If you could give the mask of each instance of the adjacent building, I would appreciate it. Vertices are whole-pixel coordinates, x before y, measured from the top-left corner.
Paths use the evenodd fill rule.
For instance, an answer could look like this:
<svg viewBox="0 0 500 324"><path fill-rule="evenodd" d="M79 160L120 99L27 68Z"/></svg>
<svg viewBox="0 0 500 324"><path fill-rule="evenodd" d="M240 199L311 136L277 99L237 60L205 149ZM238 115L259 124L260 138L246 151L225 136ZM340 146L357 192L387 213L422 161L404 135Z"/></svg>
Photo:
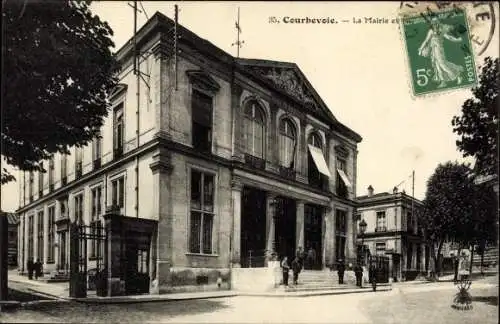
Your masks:
<svg viewBox="0 0 500 324"><path fill-rule="evenodd" d="M7 242L8 250L7 254L8 262L7 262L9 267L16 267L18 264L18 217L15 213L5 212L1 212L1 217L7 217Z"/></svg>
<svg viewBox="0 0 500 324"><path fill-rule="evenodd" d="M363 250L362 243L367 255L380 255L389 257L389 266L390 276L395 281L412 280L420 274L425 275L429 268L429 261L431 256L429 247L425 244L423 231L419 225L417 210L422 207L422 202L394 188L393 193L384 192L375 194L373 187L369 185L367 195L358 197L357 219L358 223L364 219L367 225L365 233L358 233L357 243L358 247L358 252L361 256Z"/></svg>
<svg viewBox="0 0 500 324"><path fill-rule="evenodd" d="M87 225L92 232L93 224L103 224L109 228L105 245L89 239L85 259L88 269L105 263L109 269L109 281L122 283L127 292L138 274L148 276L152 292L213 287L220 276L225 282L233 269L241 269L238 277L242 280L256 269L267 266L272 257L293 256L298 246L316 250L315 269L329 268L339 259L356 260L354 219L358 144L361 136L342 124L326 105L296 64L276 61L236 58L179 25L176 41L172 34L174 22L158 12L138 31L135 39L140 57L137 64L138 74L134 74L134 42L129 41L116 54L122 66L119 77L121 83L110 97L111 109L98 138L86 147L72 149L70 155L57 154L44 164L46 173L23 173L20 178L20 246L19 263L25 267L28 258L40 259L46 271L69 270L70 254L68 225L71 221ZM179 55L172 56L174 43Z"/></svg>

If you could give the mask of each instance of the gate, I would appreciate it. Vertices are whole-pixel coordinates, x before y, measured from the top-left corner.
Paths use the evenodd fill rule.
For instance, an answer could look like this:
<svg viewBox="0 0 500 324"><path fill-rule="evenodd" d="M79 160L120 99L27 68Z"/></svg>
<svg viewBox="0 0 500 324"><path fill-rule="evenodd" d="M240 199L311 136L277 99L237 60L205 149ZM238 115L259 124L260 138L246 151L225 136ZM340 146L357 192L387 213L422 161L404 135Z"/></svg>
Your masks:
<svg viewBox="0 0 500 324"><path fill-rule="evenodd" d="M376 268L376 279L377 283L388 283L389 281L390 270L389 263L389 257L385 256L376 255L372 255L371 257L370 255L370 264L375 264Z"/></svg>
<svg viewBox="0 0 500 324"><path fill-rule="evenodd" d="M69 291L70 297L81 298L87 297L87 291L89 288L97 290L97 295L105 296L107 288L107 245L107 231L101 222L97 221L90 225L78 224L74 223L70 224L70 287ZM88 243L91 242L91 246L96 262L96 268L88 270Z"/></svg>

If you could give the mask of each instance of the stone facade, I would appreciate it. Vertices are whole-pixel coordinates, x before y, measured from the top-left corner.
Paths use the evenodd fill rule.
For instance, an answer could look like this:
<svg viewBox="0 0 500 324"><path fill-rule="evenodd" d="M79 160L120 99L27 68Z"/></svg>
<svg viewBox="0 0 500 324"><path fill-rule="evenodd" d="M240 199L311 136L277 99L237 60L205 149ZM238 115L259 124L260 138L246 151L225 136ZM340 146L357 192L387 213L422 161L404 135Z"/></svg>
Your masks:
<svg viewBox="0 0 500 324"><path fill-rule="evenodd" d="M360 248L363 241L367 255L383 255L389 257L390 277L394 280L412 280L420 274L425 275L429 269L430 251L424 240L423 233L418 224L417 210L422 207L422 202L402 192L395 191L391 194L386 192L373 194L373 190L370 186L368 195L358 197L357 220L357 236L358 252L362 251ZM367 225L364 235L359 232L359 223L364 219Z"/></svg>
<svg viewBox="0 0 500 324"><path fill-rule="evenodd" d="M157 12L137 34L137 43L143 55L139 67L144 76L140 81L132 72L132 41L116 52L122 66L119 77L121 83L111 97L112 109L103 126L100 156L96 157L94 144L83 148L82 172L77 176L75 148L67 158L66 179L63 183L61 156L55 155L53 177L21 174L20 207L20 235L24 244L19 254L19 264L25 265L29 256L39 259L38 236L43 237L43 261L46 271L54 270L70 256L69 245L61 241L65 218L73 220L80 214L77 196L83 194L82 223L91 224L95 208L94 189L100 186L102 190L98 219L102 217L106 208L116 203L116 181L123 177L123 203L119 212L123 216L152 220L157 224L151 236L148 267L152 292L229 288L231 269L256 265L267 268L273 251L279 259L294 249L309 245L317 247L315 263L319 268L327 268L336 262L336 216L340 209L344 214L341 236L346 237L342 257L352 259L356 257L354 216L356 184L357 145L362 138L336 119L296 65L292 63L235 58L179 25L178 56L173 59L171 36L162 32L172 27L173 21ZM247 105L257 105L262 114L263 133L257 139L263 144L258 159L248 151L248 128L245 113ZM321 171L330 175L315 175L321 182L313 185L310 171L321 167L309 160L308 142L313 133L317 136L328 170ZM293 151L286 151L280 129L285 120L292 129ZM194 96L211 99L211 113L200 117ZM254 203L260 206L261 223L253 224L248 209ZM123 146L121 154L117 154L116 137L123 132ZM117 130L117 108L123 105L121 130ZM258 251L241 249L250 242L260 247ZM49 224L55 228L55 240L49 239ZM37 235L38 220L43 221L43 235ZM199 127L200 118L210 120L210 126ZM52 205L55 211L54 222L47 216ZM291 156L290 165L284 166L282 156ZM205 133L209 138L206 146L200 149ZM339 181L343 181L346 192L339 193ZM338 174L339 167L346 176L345 182ZM54 250L52 259L48 258L50 248ZM279 213L291 218L278 218ZM256 234L248 242L246 236ZM196 207L198 200L202 201L201 207Z"/></svg>

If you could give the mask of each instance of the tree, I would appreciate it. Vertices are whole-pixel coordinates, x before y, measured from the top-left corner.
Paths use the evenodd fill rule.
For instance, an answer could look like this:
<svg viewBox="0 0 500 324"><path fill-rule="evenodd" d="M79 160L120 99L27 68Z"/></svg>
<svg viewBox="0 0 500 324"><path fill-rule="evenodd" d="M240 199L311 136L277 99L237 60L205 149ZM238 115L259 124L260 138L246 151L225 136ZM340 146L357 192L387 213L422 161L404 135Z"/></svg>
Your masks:
<svg viewBox="0 0 500 324"><path fill-rule="evenodd" d="M440 272L438 260L445 241L456 241L465 243L471 234L468 229L474 217L474 185L473 180L470 176L470 170L466 165L450 162L439 165L427 182L427 188L426 195L423 202L423 207L420 211L419 218L423 227L427 241L430 246L433 264L433 272L435 276Z"/></svg>
<svg viewBox="0 0 500 324"><path fill-rule="evenodd" d="M475 170L478 174L487 175L497 174L498 160L497 150L498 148L498 108L499 106L498 97L500 77L499 70L499 58L494 59L487 57L484 62L479 79L479 86L473 88L472 91L474 98L470 98L465 101L462 107L462 112L461 116L454 116L452 120L453 131L460 137L456 142L458 149L463 153L464 157L473 156L476 160Z"/></svg>
<svg viewBox="0 0 500 324"><path fill-rule="evenodd" d="M481 258L480 268L482 273L484 258L484 253L488 244L495 243L498 237L497 210L496 195L492 187L484 184L475 186L475 208L473 224L474 232L472 243L473 247L477 247L475 250L480 254ZM472 261L471 263L471 271L472 269Z"/></svg>
<svg viewBox="0 0 500 324"><path fill-rule="evenodd" d="M2 54L4 58L2 88L2 108L1 153L6 163L25 171L38 171L45 172L40 162L49 158L56 152L68 153L71 146L84 146L96 136L107 114L108 103L107 96L117 83L116 74L118 65L111 49L114 45L111 39L113 32L109 25L89 10L90 1L70 1L4 0L2 17L4 24ZM4 170L1 178L2 184L15 179Z"/></svg>

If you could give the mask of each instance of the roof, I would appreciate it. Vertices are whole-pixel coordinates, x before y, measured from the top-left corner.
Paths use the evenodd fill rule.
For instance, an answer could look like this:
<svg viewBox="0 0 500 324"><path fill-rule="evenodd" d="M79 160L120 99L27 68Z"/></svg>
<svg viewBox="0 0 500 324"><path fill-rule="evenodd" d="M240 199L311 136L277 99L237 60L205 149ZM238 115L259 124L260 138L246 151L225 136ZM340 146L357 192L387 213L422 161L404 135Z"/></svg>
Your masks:
<svg viewBox="0 0 500 324"><path fill-rule="evenodd" d="M272 87L292 100L297 101L302 108L313 116L318 117L322 120L327 122L332 129L359 143L363 138L353 130L339 122L317 93L298 66L294 63L268 60L236 58L218 47L209 41L200 37L178 23L178 31L181 36L177 43L188 44L204 55L252 76ZM172 19L157 11L140 29L136 35L136 44L140 47L148 42L160 39L167 44L171 45L171 30L175 23ZM116 52L117 58L122 62L132 54L134 36ZM155 37L159 33L159 38Z"/></svg>
<svg viewBox="0 0 500 324"><path fill-rule="evenodd" d="M403 192L399 192L395 194L386 192L374 194L370 196L365 195L356 197L358 203L358 207L366 207L383 204L396 201L404 201L411 202L412 200L418 205L422 205L422 201L416 198L410 196Z"/></svg>

